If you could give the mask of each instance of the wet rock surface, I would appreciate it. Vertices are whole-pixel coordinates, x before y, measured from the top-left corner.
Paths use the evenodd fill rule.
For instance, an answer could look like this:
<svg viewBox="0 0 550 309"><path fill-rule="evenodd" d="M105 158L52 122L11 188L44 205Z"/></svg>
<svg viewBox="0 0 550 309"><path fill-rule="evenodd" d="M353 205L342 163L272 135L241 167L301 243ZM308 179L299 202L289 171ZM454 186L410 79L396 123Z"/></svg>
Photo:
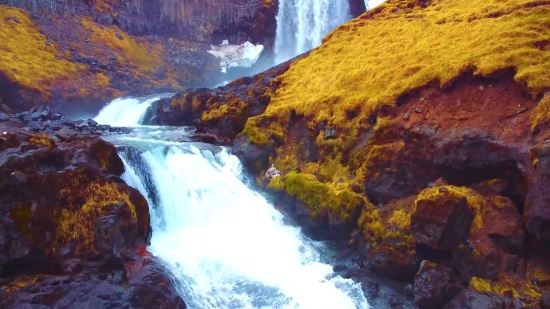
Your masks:
<svg viewBox="0 0 550 309"><path fill-rule="evenodd" d="M0 253L0 308L16 308L32 306L61 308L88 307L102 308L113 307L140 308L185 308L185 304L176 291L173 279L161 263L146 251L151 231L148 205L144 197L136 190L126 185L119 176L124 172L124 166L113 145L91 134L83 134L77 127L98 126L93 121L69 122L73 129L62 138L55 133L50 134L31 131L20 119L0 123ZM39 108L31 113L17 115L15 119L35 113L35 120L42 121L41 117L64 118L48 110Z"/></svg>
<svg viewBox="0 0 550 309"><path fill-rule="evenodd" d="M11 126L27 130L31 132L49 134L54 135L58 140L65 140L70 136L76 134L102 136L100 135L122 134L129 133L130 129L119 127L112 127L108 125L99 124L92 119L82 120L72 120L66 115L60 112L56 112L48 107L40 106L31 108L30 110L14 114L3 114L5 121L0 114L0 122L5 122Z"/></svg>

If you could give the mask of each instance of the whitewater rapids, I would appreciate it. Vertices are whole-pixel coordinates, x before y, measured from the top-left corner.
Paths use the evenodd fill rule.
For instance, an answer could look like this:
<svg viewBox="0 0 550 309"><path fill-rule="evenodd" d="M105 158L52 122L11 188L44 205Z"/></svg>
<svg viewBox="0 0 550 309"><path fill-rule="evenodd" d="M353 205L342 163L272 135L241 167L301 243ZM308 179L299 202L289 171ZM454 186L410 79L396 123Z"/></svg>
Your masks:
<svg viewBox="0 0 550 309"><path fill-rule="evenodd" d="M334 275L331 266L321 262L320 244L307 239L298 228L285 225L281 214L263 197L249 188L241 162L226 149L197 143L181 143L165 138L173 128L159 127L140 127L138 123L134 123L134 133L130 136L111 137L116 145L125 145L119 149L127 171L122 176L127 183L140 191L149 201L153 234L149 251L166 262L179 281L178 287L189 308L203 309L210 308L252 308L359 309L370 308L358 283ZM135 109L136 103L129 97L112 103L121 106L126 99L128 109ZM172 134L179 135L189 131L179 129ZM157 137L163 135L165 140L159 141Z"/></svg>

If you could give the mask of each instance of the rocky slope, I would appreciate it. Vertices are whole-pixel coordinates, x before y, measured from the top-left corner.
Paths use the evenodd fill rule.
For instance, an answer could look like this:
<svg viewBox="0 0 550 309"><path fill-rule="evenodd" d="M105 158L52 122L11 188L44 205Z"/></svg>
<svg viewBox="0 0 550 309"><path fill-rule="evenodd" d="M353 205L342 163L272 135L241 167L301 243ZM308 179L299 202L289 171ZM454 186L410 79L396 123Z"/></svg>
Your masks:
<svg viewBox="0 0 550 309"><path fill-rule="evenodd" d="M17 111L41 104L56 107L62 107L65 111L96 112L106 100L128 94L140 94L182 90L192 87L215 84L220 77L219 60L207 52L211 43L220 44L223 39L229 39L230 43L241 44L248 40L272 47L275 34L276 1L235 1L231 2L209 1L102 1L20 1L2 0L0 6L0 102L4 111Z"/></svg>
<svg viewBox="0 0 550 309"><path fill-rule="evenodd" d="M24 129L19 121L0 122L0 271L0 308L14 308L33 306L63 308L84 307L90 306L98 308L116 307L135 308L185 308L185 304L175 289L174 282L162 264L145 250L150 236L149 211L145 198L136 190L126 185L120 176L124 168L114 146L96 137L85 134L66 134L59 137L42 133L34 133Z"/></svg>
<svg viewBox="0 0 550 309"><path fill-rule="evenodd" d="M233 141L235 153L241 155L249 169L258 176L258 184L277 195L280 208L291 215L315 238L351 240L350 245L361 256L347 264L350 268L369 269L382 276L411 284L409 290L419 308L520 308L524 306L549 308L550 272L548 265L549 176L550 130L549 126L550 82L550 2L522 0L496 1L440 1L390 0L383 5L342 26L326 37L322 46L266 78L262 75L237 81L216 91L199 90L179 94L157 107L159 123L194 125ZM273 163L283 176L270 179L263 173Z"/></svg>

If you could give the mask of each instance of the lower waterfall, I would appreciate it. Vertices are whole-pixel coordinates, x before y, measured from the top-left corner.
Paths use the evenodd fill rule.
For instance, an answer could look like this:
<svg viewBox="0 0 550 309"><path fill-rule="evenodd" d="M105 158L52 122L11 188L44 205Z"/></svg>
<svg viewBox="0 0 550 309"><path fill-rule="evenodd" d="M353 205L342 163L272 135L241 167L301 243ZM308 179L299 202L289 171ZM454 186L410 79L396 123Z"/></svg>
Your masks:
<svg viewBox="0 0 550 309"><path fill-rule="evenodd" d="M153 232L149 251L166 262L179 281L179 289L189 308L203 309L210 308L269 308L342 309L369 308L360 285L351 280L334 275L331 266L321 262L324 244L310 240L301 233L300 229L284 224L282 215L261 195L248 188L246 175L238 158L230 154L229 149L198 143L176 143L177 138L188 131L177 128L141 126L134 122L134 132L128 136L110 136L111 141L118 145L126 168L123 179L142 193L148 201L151 209L151 224ZM135 105L128 99L128 108L133 109ZM168 138L173 131L173 139Z"/></svg>

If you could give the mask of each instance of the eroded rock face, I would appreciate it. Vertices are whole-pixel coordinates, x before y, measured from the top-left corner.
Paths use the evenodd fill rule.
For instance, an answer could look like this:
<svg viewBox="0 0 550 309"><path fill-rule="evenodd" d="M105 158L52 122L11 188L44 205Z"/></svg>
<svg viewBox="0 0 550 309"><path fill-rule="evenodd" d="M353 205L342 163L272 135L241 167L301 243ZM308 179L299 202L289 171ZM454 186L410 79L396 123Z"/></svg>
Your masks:
<svg viewBox="0 0 550 309"><path fill-rule="evenodd" d="M173 280L157 260L149 255L146 250L151 231L148 205L144 197L136 190L130 187L119 177L125 170L114 146L94 136L78 134L69 135L63 140L49 134L37 133L13 126L16 122L0 122L0 255L0 307L7 308L31 306L31 304L62 308L70 308L74 306L146 308L185 308L185 304L176 291Z"/></svg>

